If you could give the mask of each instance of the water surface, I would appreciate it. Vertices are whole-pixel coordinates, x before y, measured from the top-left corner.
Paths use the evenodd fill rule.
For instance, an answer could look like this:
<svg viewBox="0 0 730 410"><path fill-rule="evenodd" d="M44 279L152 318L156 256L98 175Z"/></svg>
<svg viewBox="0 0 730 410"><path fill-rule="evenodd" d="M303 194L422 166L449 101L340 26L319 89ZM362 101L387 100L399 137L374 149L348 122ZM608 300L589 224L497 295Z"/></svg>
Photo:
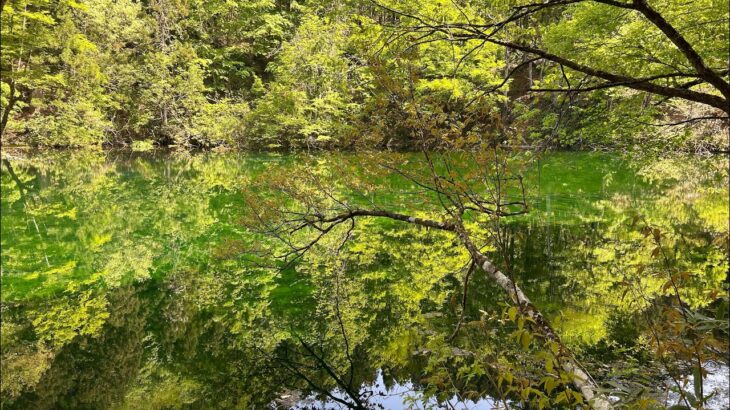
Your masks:
<svg viewBox="0 0 730 410"><path fill-rule="evenodd" d="M344 402L392 408L440 406L446 401L459 408L490 408L495 402L495 381L488 375L519 350L506 331L487 319L505 309L503 294L479 274L471 280L463 327L450 339L459 317L465 254L446 233L433 232L388 221L371 220L360 223L338 260L326 252L312 254L286 269L270 269L248 252L264 239L243 224L251 180L281 172L298 160L295 155L208 153L53 152L33 155L4 152L2 174L2 404L7 409L106 408L340 408ZM530 214L504 220L504 233L512 238L508 257L487 246L486 251L511 273L598 378L640 380L657 375L630 370L614 375L597 361L620 361L620 352L635 349L640 331L630 325L644 306L619 286L641 264L652 266L651 249L639 231L644 223L661 229L675 251L670 268L692 273L684 297L689 305L702 308L705 292L720 287L727 274L727 159L691 157L639 160L602 153L554 153L532 160L524 170ZM392 189L377 200L401 209L413 206L407 195L416 187L396 175L385 176ZM322 154L321 169L336 172L356 154ZM660 281L648 274L637 274L646 294L661 296Z"/></svg>

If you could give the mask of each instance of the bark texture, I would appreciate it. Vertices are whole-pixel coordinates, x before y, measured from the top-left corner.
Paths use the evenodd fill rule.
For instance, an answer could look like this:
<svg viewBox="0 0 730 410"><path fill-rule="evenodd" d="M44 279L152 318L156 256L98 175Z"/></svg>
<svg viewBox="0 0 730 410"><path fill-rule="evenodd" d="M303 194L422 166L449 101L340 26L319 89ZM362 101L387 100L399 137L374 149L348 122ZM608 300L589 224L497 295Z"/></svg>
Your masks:
<svg viewBox="0 0 730 410"><path fill-rule="evenodd" d="M614 408L606 397L598 392L599 386L582 367L564 345L557 334L549 323L516 283L496 267L489 258L481 252L474 242L460 219L456 218L452 221L436 221L422 218L418 218L385 210L354 209L331 217L319 217L316 222L323 223L335 224L351 220L357 217L382 217L455 233L472 258L473 262L485 272L491 280L506 292L514 305L518 307L523 314L531 318L533 322L530 326L548 340L554 342L560 347L559 358L560 365L565 372L573 375L572 383L581 393L590 406L596 410L608 410Z"/></svg>

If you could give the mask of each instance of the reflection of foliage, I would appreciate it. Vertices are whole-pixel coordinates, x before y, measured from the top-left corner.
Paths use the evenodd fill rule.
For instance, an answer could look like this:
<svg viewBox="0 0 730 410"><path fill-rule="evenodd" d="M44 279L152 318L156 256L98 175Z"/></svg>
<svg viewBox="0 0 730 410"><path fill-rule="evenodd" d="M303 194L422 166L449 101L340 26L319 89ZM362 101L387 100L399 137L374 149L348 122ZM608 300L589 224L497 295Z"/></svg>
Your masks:
<svg viewBox="0 0 730 410"><path fill-rule="evenodd" d="M165 369L157 362L152 360L144 364L137 377L140 382L126 394L123 404L112 407L116 410L131 409L179 409L194 403L197 397L199 386L196 382L178 376Z"/></svg>
<svg viewBox="0 0 730 410"><path fill-rule="evenodd" d="M2 357L3 361L1 390L3 397L17 398L25 389L34 387L40 380L42 376L51 365L52 354L48 349L23 339L25 327L10 320L7 315L3 317L2 332Z"/></svg>
<svg viewBox="0 0 730 410"><path fill-rule="evenodd" d="M129 408L265 406L280 395L294 392L321 397L343 385L365 397L379 370L386 384L413 382L417 400L475 399L488 395L499 400L517 400L539 408L572 407L580 401L555 362L554 347L527 330L523 316L499 303L506 299L481 274L471 276L465 305L461 305L467 254L443 232L378 220L360 220L352 230L345 224L284 270L267 258L270 242L246 230L238 221L248 215L244 203L251 178L262 171L284 179L296 163L284 157L176 154L158 161L148 153L104 160L96 153L55 154L10 162L23 190L2 166L3 321L2 334L3 405L9 408L68 408L90 406ZM638 183L629 177L623 162L597 155L543 157L539 178L529 164L525 166L533 213L519 217L502 227L510 245L505 250L491 244L483 249L501 263L508 259L514 275L588 369L599 378L647 392L627 399L628 407L655 400L657 381L669 374L686 382L688 346L700 345L703 362L716 359L723 347L727 317L712 315L723 308L727 226L719 223L727 196L723 166L711 160L656 161L642 171L649 181ZM407 210L427 202L412 185L389 173L359 168L348 155L323 156L315 166L321 176L343 182L337 187L358 200L370 199ZM684 320L668 281L674 278L691 321ZM609 359L610 372L598 364ZM603 176L611 170L611 185ZM662 343L653 341L652 328Z"/></svg>
<svg viewBox="0 0 730 410"><path fill-rule="evenodd" d="M41 342L46 342L52 347L59 347L66 344L77 336L95 336L100 332L110 315L107 310L107 300L103 297L94 297L89 290L80 294L77 299L59 303L55 300L53 305L46 309L41 308L38 316L32 320L36 335Z"/></svg>

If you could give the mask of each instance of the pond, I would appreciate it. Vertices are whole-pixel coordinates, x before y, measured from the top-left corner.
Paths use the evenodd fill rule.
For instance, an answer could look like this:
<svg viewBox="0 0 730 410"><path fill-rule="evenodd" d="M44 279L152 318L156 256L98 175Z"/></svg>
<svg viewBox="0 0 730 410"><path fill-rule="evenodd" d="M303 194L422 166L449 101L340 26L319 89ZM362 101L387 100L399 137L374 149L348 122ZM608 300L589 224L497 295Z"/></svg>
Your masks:
<svg viewBox="0 0 730 410"><path fill-rule="evenodd" d="M76 152L60 151L32 154L14 150L2 154L2 407L7 409L328 408L363 407L388 408L490 408L511 402L499 389L532 368L510 323L505 323L506 296L483 275L475 274L469 283L467 298L462 298L466 255L448 234L375 218L359 222L347 244L334 253L316 250L292 264L266 265L250 251L268 241L245 224L254 178L285 175L302 154ZM665 372L647 352L646 318L653 306L645 300L660 301L668 292L661 272L687 272L681 292L685 303L695 309L709 309L706 294L722 290L727 277L728 169L727 158L689 156L645 159L602 153L558 152L526 160L522 170L530 213L505 219L500 228L511 244L505 254L487 245L484 250L509 271L597 380L631 390L640 385L665 405L670 388ZM414 186L397 175L384 175L390 190L378 200L402 209L414 206L407 198ZM359 154L320 154L315 163L329 173L346 173ZM658 259L645 227L658 230L671 256ZM722 409L729 388L720 381L714 404ZM409 160L418 163L420 156L412 153Z"/></svg>

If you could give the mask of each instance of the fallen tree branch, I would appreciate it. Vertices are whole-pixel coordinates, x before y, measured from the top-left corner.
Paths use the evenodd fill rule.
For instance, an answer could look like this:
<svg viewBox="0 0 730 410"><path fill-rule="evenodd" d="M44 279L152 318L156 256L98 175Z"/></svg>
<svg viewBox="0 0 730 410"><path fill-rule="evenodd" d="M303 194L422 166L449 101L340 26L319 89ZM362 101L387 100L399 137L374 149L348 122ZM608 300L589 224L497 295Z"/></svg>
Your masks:
<svg viewBox="0 0 730 410"><path fill-rule="evenodd" d="M556 343L560 348L559 357L566 360L560 360L560 364L563 370L572 376L572 383L580 392L593 409L600 410L607 410L613 408L611 404L599 391L598 385L580 365L545 318L517 284L495 266L490 259L485 256L474 243L469 234L459 219L451 221L438 221L382 210L355 209L329 217L322 215L315 216L311 223L326 223L333 224L326 228L326 232L331 231L334 226L357 217L380 217L455 233L469 253L475 265L479 267L495 283L506 292L510 300L525 315L531 319L530 325L546 339ZM317 241L322 236L320 231Z"/></svg>

